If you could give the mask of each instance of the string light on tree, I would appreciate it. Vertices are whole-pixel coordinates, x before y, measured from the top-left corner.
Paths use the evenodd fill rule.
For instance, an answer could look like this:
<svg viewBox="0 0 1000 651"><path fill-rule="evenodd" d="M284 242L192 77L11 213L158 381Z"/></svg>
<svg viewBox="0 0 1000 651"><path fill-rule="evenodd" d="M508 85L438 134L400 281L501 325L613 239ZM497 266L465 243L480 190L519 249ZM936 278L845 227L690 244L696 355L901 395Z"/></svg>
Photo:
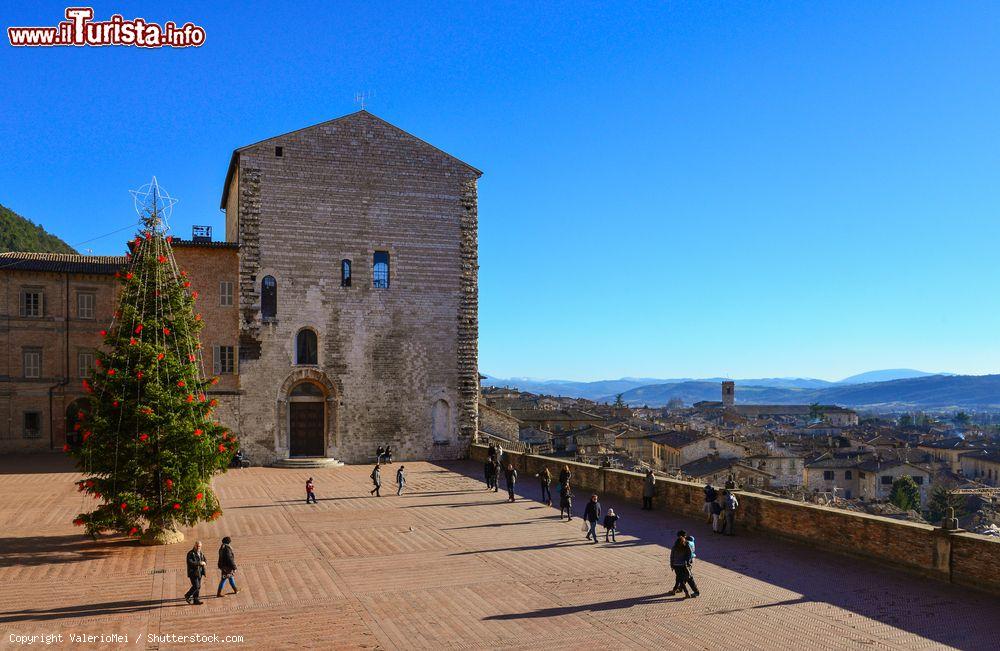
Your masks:
<svg viewBox="0 0 1000 651"><path fill-rule="evenodd" d="M90 408L80 424L84 432L80 446L68 448L85 478L78 483L78 490L100 502L94 510L79 514L74 522L93 536L106 531L139 537L149 545L183 540L177 527L217 518L222 511L210 485L213 475L226 470L238 445L237 439L213 418L214 402L200 399L215 379L204 376L198 336L204 322L194 312L194 299L187 274L178 269L166 231L173 206L177 203L154 179L131 193L142 228L128 244L129 252L126 269L116 275L121 286L114 321L100 332L105 346L96 354L95 373L82 384L90 399Z"/></svg>

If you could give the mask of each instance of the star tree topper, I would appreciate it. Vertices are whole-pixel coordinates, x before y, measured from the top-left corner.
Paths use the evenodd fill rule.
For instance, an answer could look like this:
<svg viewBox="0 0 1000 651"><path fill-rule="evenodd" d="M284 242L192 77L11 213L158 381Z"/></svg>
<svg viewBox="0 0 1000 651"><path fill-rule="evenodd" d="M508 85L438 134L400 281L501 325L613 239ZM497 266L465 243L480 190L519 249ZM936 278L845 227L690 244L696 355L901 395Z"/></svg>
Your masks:
<svg viewBox="0 0 1000 651"><path fill-rule="evenodd" d="M133 198L135 210L144 224L151 229L161 227L165 230L169 227L168 221L174 205L178 200L173 198L163 189L158 185L157 178L153 176L151 182L143 185L137 190L129 190Z"/></svg>

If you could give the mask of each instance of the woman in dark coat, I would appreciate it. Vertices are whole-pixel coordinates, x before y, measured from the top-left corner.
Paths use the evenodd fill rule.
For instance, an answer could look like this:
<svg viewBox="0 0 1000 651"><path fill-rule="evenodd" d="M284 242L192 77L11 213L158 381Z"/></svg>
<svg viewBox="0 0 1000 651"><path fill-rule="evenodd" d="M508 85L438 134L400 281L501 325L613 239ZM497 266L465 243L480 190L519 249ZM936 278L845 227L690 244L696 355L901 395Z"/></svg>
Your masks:
<svg viewBox="0 0 1000 651"><path fill-rule="evenodd" d="M239 592L234 580L234 574L237 568L234 553L231 547L231 538L227 536L222 539L222 544L219 551L218 560L218 567L221 572L222 577L218 586L217 597L223 597L222 591L225 584L228 581L233 591L233 595Z"/></svg>
<svg viewBox="0 0 1000 651"><path fill-rule="evenodd" d="M696 597L700 594L691 573L691 567L693 560L693 552L685 535L679 535L670 551L670 565L675 574L675 585L668 595L676 594L679 590L683 590L685 597ZM690 585L693 592L689 594L687 585Z"/></svg>

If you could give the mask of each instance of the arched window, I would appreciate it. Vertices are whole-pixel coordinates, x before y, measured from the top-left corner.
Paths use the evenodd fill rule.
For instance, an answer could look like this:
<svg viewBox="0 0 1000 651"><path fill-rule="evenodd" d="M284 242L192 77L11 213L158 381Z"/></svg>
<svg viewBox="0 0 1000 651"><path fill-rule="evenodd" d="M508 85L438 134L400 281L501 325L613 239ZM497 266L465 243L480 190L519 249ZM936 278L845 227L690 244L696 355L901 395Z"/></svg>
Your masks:
<svg viewBox="0 0 1000 651"><path fill-rule="evenodd" d="M263 319L271 319L276 318L277 294L277 283L273 276L268 275L263 278L261 285L261 314Z"/></svg>
<svg viewBox="0 0 1000 651"><path fill-rule="evenodd" d="M378 288L388 288L390 280L389 277L389 253L384 251L376 251L373 256L373 287Z"/></svg>
<svg viewBox="0 0 1000 651"><path fill-rule="evenodd" d="M318 363L318 356L317 337L315 331L308 329L303 329L297 334L296 341L296 364L301 365L314 365Z"/></svg>
<svg viewBox="0 0 1000 651"><path fill-rule="evenodd" d="M351 287L351 260L347 259L343 259L341 263L341 277L342 275L341 286L344 287Z"/></svg>

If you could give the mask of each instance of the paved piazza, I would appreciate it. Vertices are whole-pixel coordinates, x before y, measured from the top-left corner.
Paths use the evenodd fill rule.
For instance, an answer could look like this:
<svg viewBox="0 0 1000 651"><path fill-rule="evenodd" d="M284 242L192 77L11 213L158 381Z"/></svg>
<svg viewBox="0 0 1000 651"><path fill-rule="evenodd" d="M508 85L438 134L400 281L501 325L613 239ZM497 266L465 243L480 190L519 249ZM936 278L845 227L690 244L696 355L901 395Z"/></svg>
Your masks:
<svg viewBox="0 0 1000 651"><path fill-rule="evenodd" d="M230 472L216 481L226 514L190 532L184 544L152 549L114 538L90 543L69 521L86 504L71 484L76 478L62 457L37 456L0 459L0 647L17 648L10 635L128 634L128 645L61 643L48 648L203 648L235 645L181 644L150 640L148 634L237 635L254 648L409 648L602 649L632 648L753 649L1000 649L1000 599L881 569L873 565L758 536L716 537L701 524L605 499L622 517L618 544L587 544L578 520L560 523L556 512L529 498L507 505L503 494L486 493L475 464L407 463L410 484L404 496L367 497L369 467L314 470L319 504L304 505L304 471L258 468ZM703 597L686 600L664 595L671 585L664 546L679 527L696 533L699 559L694 570ZM196 537L204 541L210 569L201 607L185 605L184 554ZM240 594L215 598L217 548L222 535L234 537ZM535 479L523 479L520 493L537 498Z"/></svg>

